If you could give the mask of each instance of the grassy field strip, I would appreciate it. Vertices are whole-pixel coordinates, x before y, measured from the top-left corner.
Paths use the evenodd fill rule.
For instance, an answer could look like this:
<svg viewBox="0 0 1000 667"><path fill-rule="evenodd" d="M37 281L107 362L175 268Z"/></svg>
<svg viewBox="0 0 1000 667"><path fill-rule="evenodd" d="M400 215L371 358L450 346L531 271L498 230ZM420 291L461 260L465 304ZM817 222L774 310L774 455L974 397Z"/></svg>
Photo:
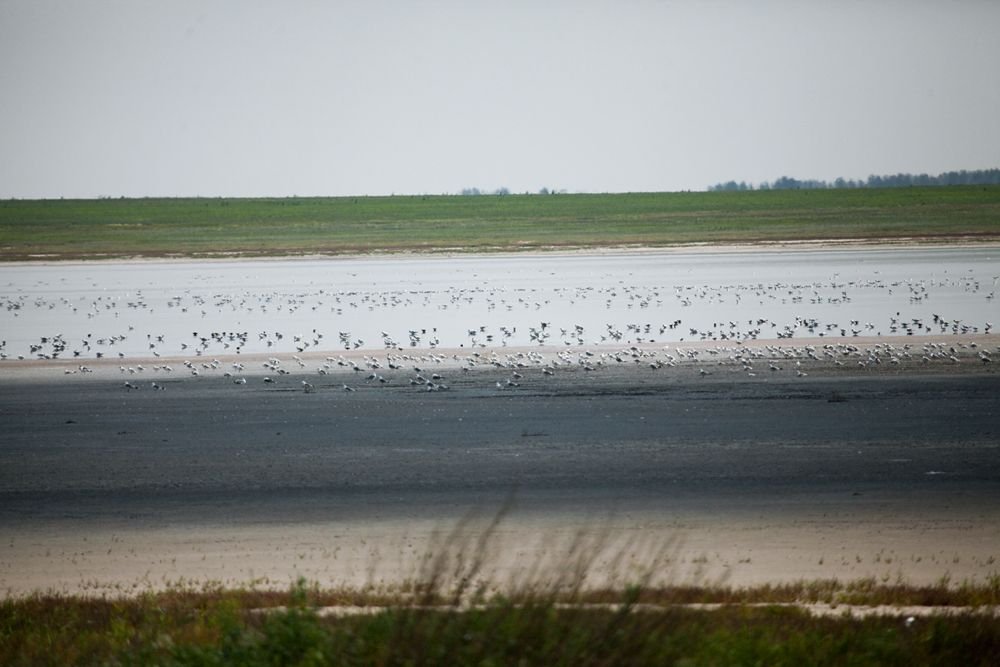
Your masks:
<svg viewBox="0 0 1000 667"><path fill-rule="evenodd" d="M249 199L0 200L0 261L145 257L248 257L362 254L376 252L470 252L642 246L660 247L702 243L731 244L790 241L849 240L866 242L899 238L911 241L992 240L1000 238L1000 186L939 187L818 191L796 190L723 193L660 193L476 196L421 196Z"/></svg>

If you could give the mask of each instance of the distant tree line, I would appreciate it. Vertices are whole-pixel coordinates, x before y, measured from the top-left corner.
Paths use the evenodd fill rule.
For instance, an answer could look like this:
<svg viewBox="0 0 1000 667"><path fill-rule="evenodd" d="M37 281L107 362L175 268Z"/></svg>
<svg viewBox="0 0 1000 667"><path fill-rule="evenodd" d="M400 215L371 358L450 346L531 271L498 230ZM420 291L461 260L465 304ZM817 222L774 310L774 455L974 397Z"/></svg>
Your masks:
<svg viewBox="0 0 1000 667"><path fill-rule="evenodd" d="M510 189L503 187L493 190L484 190L474 187L462 189L460 193L464 196L472 196L487 195L504 196L510 194ZM567 192L565 189L561 190L550 189L545 186L536 192L541 195L558 194L564 194ZM530 194L528 191L523 194Z"/></svg>
<svg viewBox="0 0 1000 667"><path fill-rule="evenodd" d="M491 191L485 190L474 187L469 188L465 188L461 190L461 195L468 196L490 195L503 196L510 194L509 188L503 187Z"/></svg>
<svg viewBox="0 0 1000 667"><path fill-rule="evenodd" d="M712 192L735 191L803 189L882 188L924 186L976 185L1000 185L1000 168L982 170L966 170L945 172L938 175L900 173L893 175L872 175L864 180L838 178L831 182L813 179L801 180L784 176L772 182L763 182L755 186L744 181L730 181L709 186L707 190Z"/></svg>

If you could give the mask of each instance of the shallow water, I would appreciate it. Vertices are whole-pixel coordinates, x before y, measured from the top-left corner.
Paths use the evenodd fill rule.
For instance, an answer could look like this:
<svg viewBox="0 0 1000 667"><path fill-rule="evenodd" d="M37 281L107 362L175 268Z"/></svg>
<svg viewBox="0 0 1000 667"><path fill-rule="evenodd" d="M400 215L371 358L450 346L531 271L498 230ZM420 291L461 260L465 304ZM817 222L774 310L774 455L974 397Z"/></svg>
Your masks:
<svg viewBox="0 0 1000 667"><path fill-rule="evenodd" d="M1000 273L1000 248L954 248L611 253L607 254L302 259L243 261L114 262L0 266L0 329L6 358L64 358L186 356L237 353L288 353L363 349L538 345L556 349L597 344L674 343L685 341L908 335L987 333L1000 314L995 294Z"/></svg>

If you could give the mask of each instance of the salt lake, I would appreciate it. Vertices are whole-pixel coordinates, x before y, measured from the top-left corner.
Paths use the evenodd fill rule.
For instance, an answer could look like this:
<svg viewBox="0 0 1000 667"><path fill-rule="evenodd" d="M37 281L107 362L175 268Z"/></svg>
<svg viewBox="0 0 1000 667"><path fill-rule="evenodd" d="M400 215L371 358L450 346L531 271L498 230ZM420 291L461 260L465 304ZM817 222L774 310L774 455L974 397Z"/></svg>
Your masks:
<svg viewBox="0 0 1000 667"><path fill-rule="evenodd" d="M825 337L955 335L989 333L1000 312L995 293L1000 275L1000 249L989 246L835 249L721 249L440 256L436 255L254 260L51 263L0 265L0 327L4 358L166 357L244 353L291 354L322 351L537 346L552 348L708 341L819 339Z"/></svg>

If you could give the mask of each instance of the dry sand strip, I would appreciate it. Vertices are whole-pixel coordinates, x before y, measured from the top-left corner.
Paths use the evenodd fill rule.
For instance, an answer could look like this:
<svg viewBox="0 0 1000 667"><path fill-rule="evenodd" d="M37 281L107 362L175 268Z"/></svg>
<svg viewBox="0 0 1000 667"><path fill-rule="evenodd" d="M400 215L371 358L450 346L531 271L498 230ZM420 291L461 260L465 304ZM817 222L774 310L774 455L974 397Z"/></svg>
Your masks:
<svg viewBox="0 0 1000 667"><path fill-rule="evenodd" d="M536 587L544 591L569 575L576 576L576 565L586 555L585 583L592 588L621 588L636 580L648 580L650 586L684 585L741 587L831 579L846 582L864 579L882 584L937 585L947 576L953 584L983 584L998 575L1000 509L979 512L971 508L952 508L947 512L905 512L892 503L877 503L874 511L853 512L835 506L833 516L814 503L791 499L781 511L747 499L743 512L722 505L699 512L669 509L632 511L605 523L586 513L511 515L486 539L486 562L476 576L476 584L498 591ZM456 579L464 575L457 556L472 560L485 530L481 527L449 537L454 528L441 521L386 517L354 522L337 521L292 525L216 526L183 525L142 529L108 523L64 521L26 529L7 530L0 551L0 593L15 597L38 591L99 596L129 595L175 587L223 586L286 590L300 577L324 589L397 590L413 582L427 581L428 564L445 557ZM451 553L441 557L441 545L451 539Z"/></svg>
<svg viewBox="0 0 1000 667"><path fill-rule="evenodd" d="M926 606L860 605L813 603L696 603L659 605L640 603L627 606L629 613L659 613L674 610L711 611L734 607L759 608L782 608L802 610L815 617L860 619L874 617L894 617L902 619L908 626L917 619L947 616L981 615L986 616L1000 616L1000 606ZM357 616L370 616L392 611L438 611L442 613L458 613L491 609L488 605L450 605L442 606L404 605L396 607L343 605L318 607L311 611L324 618L341 618ZM552 607L562 610L593 610L618 612L626 608L617 604L586 604L556 603ZM251 613L264 614L285 612L288 607L278 606L251 610Z"/></svg>

